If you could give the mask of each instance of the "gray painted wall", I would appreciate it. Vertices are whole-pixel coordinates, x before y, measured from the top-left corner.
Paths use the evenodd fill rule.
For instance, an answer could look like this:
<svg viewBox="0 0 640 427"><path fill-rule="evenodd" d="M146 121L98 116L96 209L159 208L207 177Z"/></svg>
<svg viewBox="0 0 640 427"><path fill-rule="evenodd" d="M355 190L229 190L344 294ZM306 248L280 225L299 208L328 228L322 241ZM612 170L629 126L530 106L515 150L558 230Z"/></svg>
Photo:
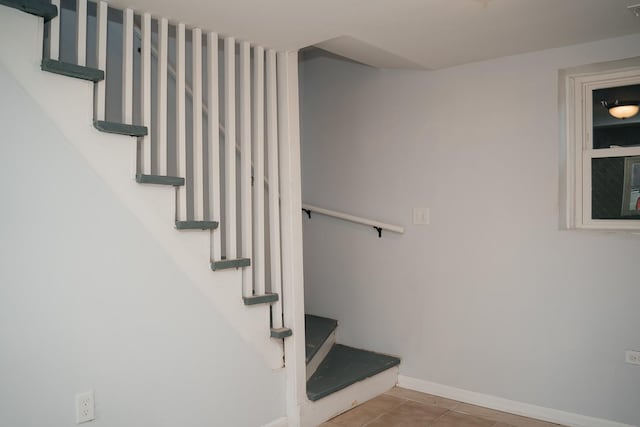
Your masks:
<svg viewBox="0 0 640 427"><path fill-rule="evenodd" d="M416 378L527 403L640 426L640 367L624 364L624 349L640 349L640 283L637 276L640 239L638 235L558 230L559 144L558 69L640 55L639 35L497 59L433 72L380 70L334 59L316 58L301 64L303 171L303 199L309 203L405 226L406 235L385 234L380 240L372 229L316 215L310 221L304 216L305 289L307 312L339 319L338 342L403 356L401 374ZM431 207L431 226L413 226L412 207Z"/></svg>
<svg viewBox="0 0 640 427"><path fill-rule="evenodd" d="M0 425L18 427L75 425L75 393L95 389L97 418L91 426L260 426L285 414L284 373L273 373L261 357L237 335L124 205L117 199L36 104L0 66L0 120L4 132L0 146L0 178L3 182L0 230Z"/></svg>

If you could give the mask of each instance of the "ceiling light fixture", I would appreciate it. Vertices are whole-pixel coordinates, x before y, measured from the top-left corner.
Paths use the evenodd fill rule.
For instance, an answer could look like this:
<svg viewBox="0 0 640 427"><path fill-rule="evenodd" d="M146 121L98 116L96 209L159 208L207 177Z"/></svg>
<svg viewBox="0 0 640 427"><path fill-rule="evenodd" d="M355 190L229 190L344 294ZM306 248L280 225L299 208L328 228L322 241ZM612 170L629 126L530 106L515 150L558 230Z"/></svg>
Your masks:
<svg viewBox="0 0 640 427"><path fill-rule="evenodd" d="M632 117L636 115L640 112L640 107L638 101L620 101L616 100L615 102L611 103L604 101L601 102L604 107L608 109L610 115L618 119L627 119Z"/></svg>
<svg viewBox="0 0 640 427"><path fill-rule="evenodd" d="M631 12L635 14L636 17L640 17L640 3L638 4L636 4L628 6L627 7Z"/></svg>

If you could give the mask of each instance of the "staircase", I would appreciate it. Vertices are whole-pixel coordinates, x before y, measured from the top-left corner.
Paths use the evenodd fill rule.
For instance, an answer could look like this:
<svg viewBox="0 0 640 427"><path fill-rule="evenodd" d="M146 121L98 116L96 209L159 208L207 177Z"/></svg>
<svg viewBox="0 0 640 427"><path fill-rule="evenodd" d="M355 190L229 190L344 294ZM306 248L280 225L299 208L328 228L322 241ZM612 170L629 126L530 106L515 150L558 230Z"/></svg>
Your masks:
<svg viewBox="0 0 640 427"><path fill-rule="evenodd" d="M166 92L158 88L159 108L151 115L151 15L140 15L142 40L140 113L134 121L133 70L134 13L129 9L123 11L122 118L107 117L106 69L107 2L96 2L96 68L86 65L87 0L78 0L77 63L60 60L59 0L0 0L0 4L44 19L45 25L1 6L0 59L9 72L39 104L102 179L158 241L242 338L253 346L273 370L285 367L288 381L294 384L287 399L292 402L288 411L290 425L314 426L386 391L396 383L400 359L335 343L337 320L308 315L304 317L306 341L306 376L299 376L298 358L302 363L303 345L293 334L294 325L302 326L301 243L298 148L289 141L297 131L297 91L297 56L239 42L239 97L235 88L236 41L228 36L224 41L225 90L220 99L224 106L225 126L217 122L217 108L210 104L211 121L201 110L207 101L218 98L217 33L206 33L207 46L216 46L215 53L207 52L207 79L194 70L189 88L185 77L184 52L186 44L184 23L175 25L178 61L175 75L177 112L175 158L167 153ZM167 20L158 17L158 68L167 67ZM190 92L193 113L190 118L193 133L187 145L186 92ZM239 145L235 135L236 96L239 104ZM194 65L203 59L197 51L203 47L193 42ZM191 40L202 40L202 32L194 27ZM306 398L301 401L296 391L306 387ZM248 93L251 86L257 101L252 105ZM223 130L224 144L220 143L218 129ZM15 43L8 35L16 35L22 43ZM203 79L208 93L203 101ZM236 199L236 182L240 183L239 195ZM187 146L193 157L187 162ZM248 59L253 48L254 62ZM208 143L208 158L203 152Z"/></svg>
<svg viewBox="0 0 640 427"><path fill-rule="evenodd" d="M216 162L213 148L218 146L218 132L187 141L187 118L193 121L193 134L207 131L203 120L196 120L196 114L187 115L185 93L174 95L183 115L176 120L176 153L173 159L167 152L167 116L159 113L151 117L150 110L151 94L149 90L136 101L142 110L134 123L133 64L133 57L123 59L122 118L118 120L107 118L106 67L107 12L112 11L105 2L95 3L97 47L95 51L97 68L87 65L88 4L87 0L79 0L76 7L77 43L77 63L62 61L61 25L59 1L31 0L0 0L3 15L1 51L3 62L10 72L39 103L103 179L163 245L242 336L254 346L272 368L282 368L284 364L284 339L292 336L292 329L287 326L282 301L282 285L286 279L279 264L287 265L287 255L280 242L280 234L265 238L265 221L279 226L283 221L280 210L272 207L266 215L264 191L259 205L251 203L253 174L254 170L251 161L250 116L243 113L240 118L242 149L236 150L236 135L223 135L229 158ZM267 76L270 126L279 121L281 135L269 138L270 162L280 156L273 169L257 171L255 181L271 179L272 189L281 178L286 179L282 170L286 163L286 117L289 113L284 102L276 104L274 88L277 78L280 91L288 85L284 77L276 76L276 51L261 50L270 63L259 71ZM133 52L133 10L127 9L123 14L125 44L123 51ZM194 91L190 97L202 107L203 77L194 67L191 83L199 85L200 96ZM233 110L237 97L232 78L224 100ZM150 14L143 14L143 40L151 37ZM287 195L283 189L268 196L284 208ZM236 48L234 39L228 37L225 41L225 55L233 57ZM216 95L217 77L210 66L214 80L208 81L209 99ZM151 66L142 71L139 85L149 86ZM183 62L179 67L176 85L185 85L185 67ZM44 19L44 23L13 12L4 5ZM245 95L238 100L241 109L251 111ZM238 71L249 76L249 61L245 60ZM241 41L241 56L247 58L249 44ZM247 93L248 78L240 81L240 92ZM210 33L207 40L217 48L217 35ZM288 71L286 53L281 56L282 70ZM186 158L187 142L193 153L192 161ZM23 27L26 22L38 29L30 33ZM236 197L236 179L241 182L240 197ZM210 158L204 158L203 149L207 141ZM256 214L258 225L252 220L251 212L262 212L262 216ZM210 61L217 60L217 50L206 58ZM213 285L211 271L221 276ZM184 24L177 24L177 32L185 33ZM235 129L233 114L226 124ZM203 183L207 178L212 182L206 192ZM252 248L252 236L262 245ZM186 43L182 36L183 45L176 48L184 53ZM264 268L267 256L273 264ZM208 124L218 129L217 119ZM34 60L39 63L39 73L33 66ZM235 170L236 156L242 164ZM200 31L193 28L193 40ZM133 189L132 182L145 190ZM259 240L252 228L262 234ZM282 237L288 237L287 231L282 229ZM220 188L224 179L227 188ZM15 44L14 36L22 41ZM230 304L234 299L241 305Z"/></svg>

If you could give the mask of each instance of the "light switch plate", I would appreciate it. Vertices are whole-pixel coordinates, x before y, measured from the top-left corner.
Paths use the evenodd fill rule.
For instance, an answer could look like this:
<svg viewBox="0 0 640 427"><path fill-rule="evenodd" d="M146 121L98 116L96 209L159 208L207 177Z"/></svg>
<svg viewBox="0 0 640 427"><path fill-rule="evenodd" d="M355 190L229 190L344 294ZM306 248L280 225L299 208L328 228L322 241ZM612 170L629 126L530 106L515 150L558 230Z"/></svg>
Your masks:
<svg viewBox="0 0 640 427"><path fill-rule="evenodd" d="M413 224L416 225L428 225L430 222L430 212L429 208L419 208L417 207L413 209Z"/></svg>

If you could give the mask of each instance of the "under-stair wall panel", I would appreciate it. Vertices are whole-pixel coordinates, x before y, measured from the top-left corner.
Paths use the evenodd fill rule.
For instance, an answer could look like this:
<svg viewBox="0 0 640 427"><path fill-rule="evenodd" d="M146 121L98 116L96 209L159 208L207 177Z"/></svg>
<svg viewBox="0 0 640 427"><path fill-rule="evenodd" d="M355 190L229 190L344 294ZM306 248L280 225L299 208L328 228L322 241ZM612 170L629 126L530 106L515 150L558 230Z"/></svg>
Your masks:
<svg viewBox="0 0 640 427"><path fill-rule="evenodd" d="M238 273L234 271L214 273L208 269L208 234L182 234L172 229L174 193L171 188L137 185L132 178L129 160L132 140L126 136L102 133L93 128L93 83L41 71L42 20L0 5L0 119L6 138L0 146L1 176L13 182L3 190L2 230L0 280L3 284L0 305L5 321L0 326L0 348L11 349L0 358L3 398L0 402L0 425L66 425L72 420L74 395L81 390L95 389L98 424L171 426L180 425L264 425L285 415L283 371L274 371L274 359L282 360L282 353L274 348L262 310L248 310L236 302L239 295ZM34 247L46 254L34 269ZM251 411L242 411L237 402L252 401ZM22 221L32 224L27 228L14 226Z"/></svg>
<svg viewBox="0 0 640 427"><path fill-rule="evenodd" d="M279 116L289 114L288 104L278 105L276 52L230 36L220 37L215 33L130 8L118 10L101 3L64 0L61 18L48 25L47 55L57 54L65 63L43 63L43 70L94 81L93 124L99 131L132 137L130 141L130 179L138 183L175 187L174 228L184 236L205 235L209 240L207 253L212 271L229 270L243 279L235 292L254 315L270 328L271 343L283 353L282 339L291 335L291 330L283 326L281 239L280 181L289 179L279 172L280 140L277 129ZM257 269L252 265L257 257Z"/></svg>

